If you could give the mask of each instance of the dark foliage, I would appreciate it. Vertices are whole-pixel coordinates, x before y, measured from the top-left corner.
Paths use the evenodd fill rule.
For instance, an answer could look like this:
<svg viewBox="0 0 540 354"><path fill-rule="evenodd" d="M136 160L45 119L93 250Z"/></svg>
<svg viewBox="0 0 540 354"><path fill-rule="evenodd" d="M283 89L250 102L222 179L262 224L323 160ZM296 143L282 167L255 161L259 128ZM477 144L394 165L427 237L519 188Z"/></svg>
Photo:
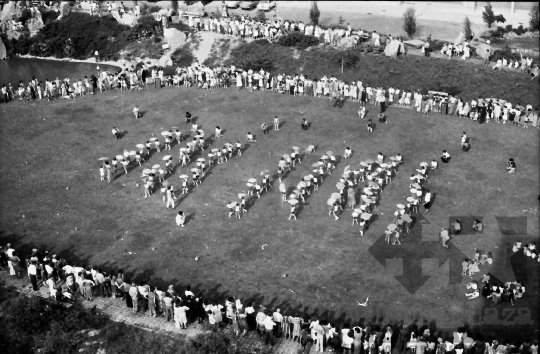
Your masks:
<svg viewBox="0 0 540 354"><path fill-rule="evenodd" d="M24 25L26 22L32 18L32 14L31 10L27 9L23 9L21 15L18 20L19 21Z"/></svg>
<svg viewBox="0 0 540 354"><path fill-rule="evenodd" d="M70 57L78 59L84 59L90 56L96 50L102 55L109 53L118 52L121 46L118 39L123 33L128 33L129 27L120 24L113 18L108 16L104 17L97 17L82 13L72 13L61 20L50 23L45 26L32 38L24 36L19 38L14 45L17 54L29 54L41 56L53 56L59 58ZM90 27L92 31L88 30Z"/></svg>
<svg viewBox="0 0 540 354"><path fill-rule="evenodd" d="M523 27L523 25L519 25L521 26L518 26L518 28L513 29L513 32L518 35L521 35L528 31L528 29Z"/></svg>
<svg viewBox="0 0 540 354"><path fill-rule="evenodd" d="M76 349L85 338L75 333L84 329L94 329L101 328L106 324L107 319L78 306L67 308L60 303L53 302L37 297L27 297L19 296L4 302L0 305L0 312L2 316L0 323L0 340L3 344L3 353L16 353L20 354L36 352L36 348L41 348L43 353L69 353Z"/></svg>
<svg viewBox="0 0 540 354"><path fill-rule="evenodd" d="M185 67L189 66L195 61L195 57L193 56L191 48L187 45L186 45L181 48L176 49L171 56L171 60L173 61L174 65L181 67Z"/></svg>
<svg viewBox="0 0 540 354"><path fill-rule="evenodd" d="M174 0L172 1L171 2L171 6L173 11L173 15L178 15L178 11L179 5L178 0Z"/></svg>
<svg viewBox="0 0 540 354"><path fill-rule="evenodd" d="M319 39L313 36L305 35L299 32L293 32L279 38L278 43L280 45L288 47L294 47L302 50L315 45L319 44Z"/></svg>
<svg viewBox="0 0 540 354"><path fill-rule="evenodd" d="M55 11L43 11L42 14L42 20L44 24L45 25L46 25L54 21L58 18L59 15L60 14Z"/></svg>
<svg viewBox="0 0 540 354"><path fill-rule="evenodd" d="M178 29L178 30L187 34L188 33L192 33L193 31L185 22L181 21L178 23L172 23L169 25L170 27Z"/></svg>
<svg viewBox="0 0 540 354"><path fill-rule="evenodd" d="M285 48L278 44L274 44L270 43L266 40L258 40L241 45L232 50L230 56L230 61L233 61L237 67L242 68L246 70L250 69L257 70L263 69L269 71L277 69L276 62L280 61L280 57L289 58L292 56L293 49L289 48Z"/></svg>
<svg viewBox="0 0 540 354"><path fill-rule="evenodd" d="M13 46L16 54L29 54L44 57L52 56L59 58L65 58L86 59L97 51L102 58L115 60L119 58L119 52L131 42L140 41L146 38L152 38L154 43L159 43L161 39L161 30L157 21L150 15L140 17L137 25L132 28L120 24L111 16L97 17L82 13L71 13L60 21L51 22L41 29L35 37L24 35L17 40L13 40Z"/></svg>
<svg viewBox="0 0 540 354"><path fill-rule="evenodd" d="M471 23L470 19L467 17L465 17L463 24L463 32L466 40L470 40L472 38L473 34L472 30Z"/></svg>
<svg viewBox="0 0 540 354"><path fill-rule="evenodd" d="M142 38L147 38L153 35L156 36L161 33L160 24L152 15L147 15L139 17L137 25L132 28L128 31L127 40L132 41L138 40Z"/></svg>
<svg viewBox="0 0 540 354"><path fill-rule="evenodd" d="M157 5L153 5L148 8L148 13L155 13L160 11L161 9L161 7Z"/></svg>
<svg viewBox="0 0 540 354"><path fill-rule="evenodd" d="M488 2L486 6L484 8L482 15L483 20L490 29L492 25L492 24L496 22L504 23L507 21L506 20L502 14L496 15L494 14L492 6L490 2Z"/></svg>
<svg viewBox="0 0 540 354"><path fill-rule="evenodd" d="M318 7L317 1L311 1L311 5L309 13L309 16L312 24L314 25L318 25L320 17L320 11Z"/></svg>
<svg viewBox="0 0 540 354"><path fill-rule="evenodd" d="M496 62L500 59L507 58L505 59L509 59L511 58L515 55L512 51L508 44L506 43L502 48L495 50L490 59L491 61Z"/></svg>
<svg viewBox="0 0 540 354"><path fill-rule="evenodd" d="M257 21L264 22L266 21L266 15L264 11L260 11L258 10L256 14L253 18L253 19Z"/></svg>
<svg viewBox="0 0 540 354"><path fill-rule="evenodd" d="M189 339L184 337L163 335L147 331L136 327L110 321L107 317L94 310L88 310L77 304L69 308L60 303L38 297L26 297L6 289L1 288L0 295L5 292L6 296L2 296L0 307L0 339L2 354L31 354L35 353L52 354L77 353L83 348L84 352L96 352L99 346L109 353L151 354L250 354L249 344L239 344L233 341L221 332L211 332L199 335ZM99 330L94 337L88 337L89 330Z"/></svg>
<svg viewBox="0 0 540 354"><path fill-rule="evenodd" d="M6 56L9 57L14 54L14 42L9 40L6 33L0 33L0 36L6 48Z"/></svg>
<svg viewBox="0 0 540 354"><path fill-rule="evenodd" d="M403 29L408 36L411 38L416 31L416 13L414 8L410 7L404 12L403 17Z"/></svg>
<svg viewBox="0 0 540 354"><path fill-rule="evenodd" d="M495 21L495 16L493 11L492 6L490 2L488 2L486 6L484 8L482 15L483 20L490 29L492 25Z"/></svg>
<svg viewBox="0 0 540 354"><path fill-rule="evenodd" d="M532 31L540 31L540 15L539 4L535 3L531 9L529 13L529 29Z"/></svg>

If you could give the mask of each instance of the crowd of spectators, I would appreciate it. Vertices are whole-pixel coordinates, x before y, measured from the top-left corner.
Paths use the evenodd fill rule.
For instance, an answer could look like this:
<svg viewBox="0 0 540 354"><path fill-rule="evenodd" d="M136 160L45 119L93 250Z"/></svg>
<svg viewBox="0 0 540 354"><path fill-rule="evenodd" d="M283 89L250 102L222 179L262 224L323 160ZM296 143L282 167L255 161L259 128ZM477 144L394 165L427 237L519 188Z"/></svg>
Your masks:
<svg viewBox="0 0 540 354"><path fill-rule="evenodd" d="M339 324L331 322L323 318L314 318L304 313L279 309L269 309L259 304L229 296L224 302L215 302L188 285L180 292L172 285L160 288L149 282L129 280L122 270L112 271L105 270L98 266L91 266L70 262L46 251L35 249L26 257L20 256L10 243L0 249L0 270L7 266L11 276L24 277L26 273L34 290L38 291L41 286L48 287L51 298L64 302L74 302L80 298L92 302L97 295L123 302L135 313L161 318L165 321L174 321L177 328L185 328L189 325L197 323L207 328L217 329L231 327L235 335L240 336L254 330L267 344L274 345L275 339L280 337L299 342L301 346L314 346L316 351L332 350L337 352L352 353L403 353L461 354L465 352L480 354L537 354L538 341L529 340L519 343L500 338L485 338L480 334L472 335L467 328L458 328L452 335L434 331L428 324L420 325L391 324L387 326L371 325L362 322ZM503 297L512 302L524 296L525 288L509 285L489 284L489 274L484 274L485 286L481 291L483 296L498 304ZM513 254L528 257L537 253L533 243L523 246L519 240L511 248ZM511 296L497 288L508 288L517 289L517 295ZM483 262L484 257L478 256L479 261Z"/></svg>

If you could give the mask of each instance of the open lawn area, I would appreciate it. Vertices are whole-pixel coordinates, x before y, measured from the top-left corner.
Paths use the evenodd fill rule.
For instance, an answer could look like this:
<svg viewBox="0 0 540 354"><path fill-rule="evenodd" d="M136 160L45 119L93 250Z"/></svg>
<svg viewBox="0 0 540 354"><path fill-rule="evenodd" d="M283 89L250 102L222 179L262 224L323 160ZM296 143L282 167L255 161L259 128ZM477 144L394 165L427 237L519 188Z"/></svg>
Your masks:
<svg viewBox="0 0 540 354"><path fill-rule="evenodd" d="M437 328L454 328L462 324L492 326L496 330L514 329L526 334L538 327L538 264L518 255L512 257L512 267L504 268L504 244L520 239L525 243L538 238L539 130L492 123L484 124L434 113L428 118L407 109L390 107L387 111L388 124L378 124L370 135L365 126L368 117L376 121L377 107L369 105L367 119L361 120L356 113L360 104L347 101L342 108L334 108L331 100L231 89L209 91L185 87L127 92L109 91L102 94L66 101L1 104L0 139L1 244L11 241L21 250L36 245L69 260L88 265L102 265L104 269L123 269L131 280L147 280L161 288L174 283L179 291L187 284L205 292L210 299L221 299L232 295L287 312L291 309L342 322L364 318L366 322L427 321ZM131 167L127 175L118 173L111 185L100 181L98 157L112 157L147 140L176 125L186 135L185 111L193 113L213 149L227 142L245 141L246 132L251 131L258 142L247 145L243 154L211 169L200 186L181 196L179 175L194 166L178 167L168 179L175 187L178 197L176 210L166 209L159 192L146 200L140 178L142 169L161 162L167 151L155 153L140 167ZM327 200L334 191L345 166L357 167L360 161L375 158L379 151L390 157L402 153L404 161L392 183L385 188L366 235L361 237L348 209L337 222L328 213ZM501 281L527 278L527 294L516 302L517 316L529 310L535 326L510 326L511 322L492 322L494 310L500 320L511 305L507 302L492 308L483 297L468 301L464 295L469 277L461 278L461 260L474 255L474 248L493 253L494 265L481 267L481 274L488 272ZM415 216L417 222L399 247L379 241L395 210L409 195L409 177L422 161L438 160L443 148L453 156L450 163L431 176L426 184L433 194L433 206L428 214ZM297 221L288 221L289 206L281 201L276 172L280 155L290 152L296 144L302 151L311 143L318 148L285 176L284 182L291 191L325 151L331 150L339 157L336 169L301 207ZM251 196L243 219L228 218L225 205L243 191L249 178L261 178L260 171L270 169L274 187L259 200ZM439 232L457 217L463 221L465 232L452 238L449 250L440 247ZM263 135L260 129L262 121L271 126L274 116L280 116L282 129ZM471 233L472 220L482 217L485 227L482 235ZM175 214L180 209L188 215L186 228L176 227ZM465 130L473 148L468 152L462 152L459 139ZM517 173L508 175L506 168L510 156L517 162ZM113 125L128 132L117 141L111 133ZM135 122L132 109L138 103L144 116ZM347 145L354 150L351 160L340 158ZM212 135L217 124L226 132L217 140ZM306 132L299 127L304 116L312 125ZM178 162L177 145L170 152ZM413 292L401 284L416 284ZM357 306L369 297L368 307Z"/></svg>

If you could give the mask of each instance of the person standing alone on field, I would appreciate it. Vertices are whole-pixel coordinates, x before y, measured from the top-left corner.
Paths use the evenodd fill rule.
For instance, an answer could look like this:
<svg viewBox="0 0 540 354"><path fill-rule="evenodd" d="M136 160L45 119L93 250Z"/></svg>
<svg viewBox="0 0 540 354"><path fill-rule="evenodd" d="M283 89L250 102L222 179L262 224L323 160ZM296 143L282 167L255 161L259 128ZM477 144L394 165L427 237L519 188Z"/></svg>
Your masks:
<svg viewBox="0 0 540 354"><path fill-rule="evenodd" d="M170 205L173 210L175 208L174 197L172 186L169 186L166 191L166 206L168 209Z"/></svg>
<svg viewBox="0 0 540 354"><path fill-rule="evenodd" d="M135 117L137 120L140 116L140 112L139 107L140 106L136 105L133 110L133 112L135 116Z"/></svg>
<svg viewBox="0 0 540 354"><path fill-rule="evenodd" d="M275 117L274 120L274 130L279 131L279 126L280 124L279 119L276 115Z"/></svg>

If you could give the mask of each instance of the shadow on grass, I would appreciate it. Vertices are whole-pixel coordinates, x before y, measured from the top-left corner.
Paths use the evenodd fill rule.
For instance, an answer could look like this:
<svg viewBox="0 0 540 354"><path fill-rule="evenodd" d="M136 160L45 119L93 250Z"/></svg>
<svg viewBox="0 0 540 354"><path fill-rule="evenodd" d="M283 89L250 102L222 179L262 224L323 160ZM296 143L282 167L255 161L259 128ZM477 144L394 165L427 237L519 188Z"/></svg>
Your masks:
<svg viewBox="0 0 540 354"><path fill-rule="evenodd" d="M299 316L305 320L309 319L327 321L341 328L351 328L356 325L364 327L372 334L384 335L387 327L392 328L393 333L391 341L394 349L399 342L411 337L411 332L422 333L429 328L430 340L436 342L437 338L441 338L445 341L451 341L456 328L438 328L436 319L430 319L426 317L414 319L411 323L407 324L402 321L387 319L384 309L376 306L371 310L373 315L369 321L365 315L356 319L348 316L346 312L337 313L331 310L310 307L298 303L294 304L285 300L279 300L275 297L267 298L263 293L256 293L241 299L245 307L252 306L258 311L262 309L273 310L279 308L283 314ZM159 277L155 277L152 269L141 266L125 271L125 280L139 284L146 284L164 291L172 284L176 292L185 298L184 291L189 285L192 291L212 303L224 303L232 294L224 289L222 283L215 283L209 286L199 282L195 285L183 282L176 277L166 280ZM502 326L471 326L466 320L458 330L468 333L474 339L480 339L484 337L479 332L489 333L489 338L513 338L513 340L522 340L529 337L529 333L518 326L514 328ZM48 244L29 244L25 243L26 233L17 235L0 230L0 244L4 245L10 243L22 257L29 255L32 249L37 247L38 251L53 250ZM68 264L93 267L89 257L79 257L72 245L70 248L53 251L62 259L66 259ZM110 274L115 274L121 267L122 258L118 260L108 261L98 266ZM306 291L315 292L324 287L318 284L308 284ZM190 213L186 219L186 224L195 219L196 213ZM191 322L195 321L195 317L190 313L189 318ZM5 298L6 294L0 293L0 299ZM124 258L131 257L125 254Z"/></svg>

